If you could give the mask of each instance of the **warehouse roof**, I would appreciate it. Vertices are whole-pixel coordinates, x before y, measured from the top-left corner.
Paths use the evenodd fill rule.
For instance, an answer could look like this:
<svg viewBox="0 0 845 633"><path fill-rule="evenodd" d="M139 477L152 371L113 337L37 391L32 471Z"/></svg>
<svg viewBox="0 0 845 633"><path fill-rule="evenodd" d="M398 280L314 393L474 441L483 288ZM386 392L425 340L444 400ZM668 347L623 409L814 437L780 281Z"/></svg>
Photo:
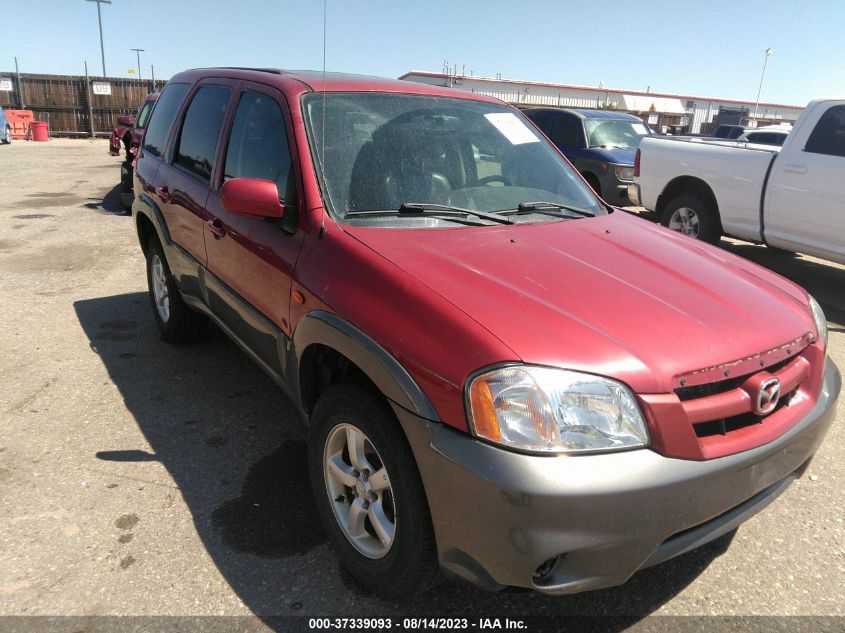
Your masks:
<svg viewBox="0 0 845 633"><path fill-rule="evenodd" d="M756 105L753 101L711 97L675 94L671 93L648 92L604 87L584 86L510 79L503 79L479 76L460 76L456 77L440 72L412 70L398 77L402 80L412 76L417 76L447 79L451 77L460 80L469 80L505 84L519 84L560 89L573 89L606 93L608 92L649 97L683 99L747 105ZM801 110L805 106L760 102L758 106L796 109Z"/></svg>

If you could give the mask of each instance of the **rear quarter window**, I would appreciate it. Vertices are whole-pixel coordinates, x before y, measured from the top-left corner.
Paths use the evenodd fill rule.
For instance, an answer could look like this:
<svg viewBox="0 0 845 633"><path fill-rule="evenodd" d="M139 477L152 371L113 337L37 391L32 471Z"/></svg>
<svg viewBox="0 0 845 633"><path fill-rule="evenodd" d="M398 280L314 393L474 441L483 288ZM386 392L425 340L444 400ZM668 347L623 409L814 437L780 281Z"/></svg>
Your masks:
<svg viewBox="0 0 845 633"><path fill-rule="evenodd" d="M804 150L808 152L843 157L845 153L845 106L833 106L826 111L816 125L807 142Z"/></svg>
<svg viewBox="0 0 845 633"><path fill-rule="evenodd" d="M166 84L156 104L149 122L149 126L144 137L144 150L156 156L161 156L170 130L176 115L189 89L189 84L185 83Z"/></svg>

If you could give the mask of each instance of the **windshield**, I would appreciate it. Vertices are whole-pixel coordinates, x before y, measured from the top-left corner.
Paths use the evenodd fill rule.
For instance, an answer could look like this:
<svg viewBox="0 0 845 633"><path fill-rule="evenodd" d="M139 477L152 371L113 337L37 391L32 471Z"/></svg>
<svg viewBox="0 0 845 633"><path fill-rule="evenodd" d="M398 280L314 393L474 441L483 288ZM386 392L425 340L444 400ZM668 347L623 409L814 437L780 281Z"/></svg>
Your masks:
<svg viewBox="0 0 845 633"><path fill-rule="evenodd" d="M383 93L314 93L304 96L306 128L331 213L342 219L364 210L398 210L404 203L435 204L487 212L514 210L523 202L544 201L583 209L597 215L607 213L593 193L552 147L517 113L507 106L470 100L429 96ZM523 221L546 221L555 219L539 213ZM411 218L422 226L432 218ZM322 116L325 102L325 122Z"/></svg>
<svg viewBox="0 0 845 633"><path fill-rule="evenodd" d="M642 138L649 135L646 125L636 121L598 119L589 119L585 121L589 147L609 147L634 149L639 147Z"/></svg>

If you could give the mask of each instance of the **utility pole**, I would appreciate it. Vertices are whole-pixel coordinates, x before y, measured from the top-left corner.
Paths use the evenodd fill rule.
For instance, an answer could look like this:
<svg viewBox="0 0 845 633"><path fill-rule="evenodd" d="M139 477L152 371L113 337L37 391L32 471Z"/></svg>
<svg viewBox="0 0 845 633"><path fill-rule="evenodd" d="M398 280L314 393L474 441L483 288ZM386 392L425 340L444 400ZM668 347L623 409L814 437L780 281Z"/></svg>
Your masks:
<svg viewBox="0 0 845 633"><path fill-rule="evenodd" d="M14 57L15 63L15 71L17 83L17 89L18 105L20 109L24 109L25 102L24 101L22 84L18 64L18 60L16 56Z"/></svg>
<svg viewBox="0 0 845 633"><path fill-rule="evenodd" d="M86 97L88 108L88 121L89 133L92 138L95 136L94 131L94 126L92 102L89 77L87 63L87 59L84 63L85 67L85 75Z"/></svg>
<svg viewBox="0 0 845 633"><path fill-rule="evenodd" d="M129 50L131 50L136 52L137 65L138 69L138 76L139 80L142 79L141 73L140 56L140 52L145 52L145 49L141 49L133 48Z"/></svg>
<svg viewBox="0 0 845 633"><path fill-rule="evenodd" d="M101 4L111 4L111 0L85 0L91 2L97 2L98 19L100 40L101 49L102 69L103 77L106 77L105 57L104 53L103 34L101 14Z"/></svg>
<svg viewBox="0 0 845 633"><path fill-rule="evenodd" d="M768 58L772 55L773 51L770 47L764 50L764 64L763 69L761 74L761 78L758 90L757 97L755 104L754 115L755 125L756 127L756 122L761 92L767 64Z"/></svg>

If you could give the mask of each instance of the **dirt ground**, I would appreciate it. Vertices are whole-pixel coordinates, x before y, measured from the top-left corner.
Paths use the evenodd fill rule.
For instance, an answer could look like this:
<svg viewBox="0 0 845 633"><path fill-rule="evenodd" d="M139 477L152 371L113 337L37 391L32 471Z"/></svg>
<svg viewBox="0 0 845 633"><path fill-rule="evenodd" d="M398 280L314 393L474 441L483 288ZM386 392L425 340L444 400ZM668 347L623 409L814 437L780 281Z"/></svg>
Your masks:
<svg viewBox="0 0 845 633"><path fill-rule="evenodd" d="M514 592L489 594L448 580L402 607L368 596L340 571L317 519L307 478L303 437L289 402L251 362L217 330L195 345L177 347L161 343L150 314L143 261L130 218L121 209L117 189L120 159L107 156L105 140L57 140L0 146L0 396L0 615L285 615L370 617L408 611L427 616L619 615L637 619L650 615L845 615L845 433L842 410L809 471L774 504L732 534L683 557L639 573L623 587L561 598ZM803 284L821 301L830 321L830 354L845 368L845 268L810 258L779 255L760 246L725 240L723 246Z"/></svg>

